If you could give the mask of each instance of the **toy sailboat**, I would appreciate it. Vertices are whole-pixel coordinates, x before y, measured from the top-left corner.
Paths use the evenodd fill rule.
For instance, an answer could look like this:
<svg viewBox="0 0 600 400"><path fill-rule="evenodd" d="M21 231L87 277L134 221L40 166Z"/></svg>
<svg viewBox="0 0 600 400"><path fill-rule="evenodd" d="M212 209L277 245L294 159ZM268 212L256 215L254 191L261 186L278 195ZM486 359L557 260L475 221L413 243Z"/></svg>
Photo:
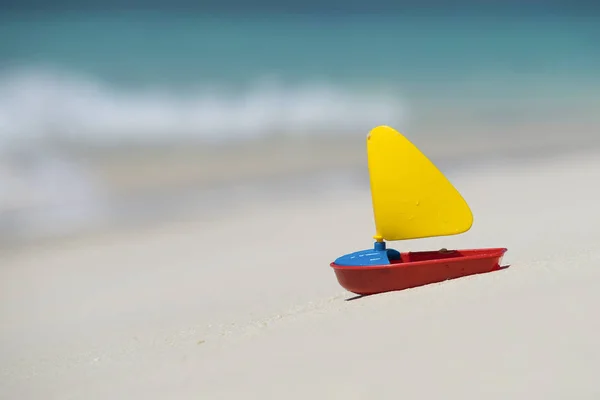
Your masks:
<svg viewBox="0 0 600 400"><path fill-rule="evenodd" d="M339 257L331 265L341 286L353 293L364 295L400 290L501 269L500 262L507 248L494 248L459 250L448 250L400 253L396 250L386 248L386 241L393 241L460 234L469 230L474 222L469 206L460 194L431 161L400 133L387 126L378 126L367 135L367 150L372 200L376 230L374 248L356 252Z"/></svg>

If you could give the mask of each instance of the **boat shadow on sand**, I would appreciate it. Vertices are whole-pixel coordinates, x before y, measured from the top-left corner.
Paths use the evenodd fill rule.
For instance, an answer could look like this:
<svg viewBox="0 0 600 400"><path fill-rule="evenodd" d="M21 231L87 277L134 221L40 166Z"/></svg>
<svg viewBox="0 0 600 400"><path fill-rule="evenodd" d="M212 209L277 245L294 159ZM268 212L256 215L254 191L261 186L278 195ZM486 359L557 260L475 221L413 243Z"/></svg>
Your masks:
<svg viewBox="0 0 600 400"><path fill-rule="evenodd" d="M434 282L423 285L416 286L404 289L399 290L376 293L361 295L355 295L344 300L349 302L381 294L388 293L406 291L406 290L415 289L419 287L427 286L435 284L441 284L446 282L465 278L470 276L474 276L492 273L502 271L510 267L510 263L506 265L503 265L494 270L490 271L473 274L465 275L460 277L448 279L444 281L438 282Z"/></svg>

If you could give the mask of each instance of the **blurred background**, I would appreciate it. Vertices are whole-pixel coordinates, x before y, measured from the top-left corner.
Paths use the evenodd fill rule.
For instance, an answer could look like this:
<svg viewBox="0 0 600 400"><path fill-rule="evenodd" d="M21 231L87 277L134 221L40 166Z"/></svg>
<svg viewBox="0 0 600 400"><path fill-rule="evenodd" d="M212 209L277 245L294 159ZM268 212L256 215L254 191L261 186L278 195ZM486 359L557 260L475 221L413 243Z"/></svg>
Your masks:
<svg viewBox="0 0 600 400"><path fill-rule="evenodd" d="M509 160L596 146L600 124L600 7L591 2L487 0L446 2L429 0L311 1L300 2L223 0L191 2L183 0L111 1L7 1L0 2L0 245L6 248L22 243L129 224L140 224L183 215L193 210L226 210L250 199L269 200L298 196L310 187L330 188L358 181L367 192L365 136L372 127L386 123L403 132L438 165L468 167L484 160Z"/></svg>

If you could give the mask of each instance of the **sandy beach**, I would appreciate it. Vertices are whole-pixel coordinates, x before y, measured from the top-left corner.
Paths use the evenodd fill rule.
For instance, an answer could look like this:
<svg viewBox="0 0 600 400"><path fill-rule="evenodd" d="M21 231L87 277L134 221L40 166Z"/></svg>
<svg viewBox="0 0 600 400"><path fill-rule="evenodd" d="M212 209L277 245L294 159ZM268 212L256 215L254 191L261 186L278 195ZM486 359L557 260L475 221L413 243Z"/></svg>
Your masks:
<svg viewBox="0 0 600 400"><path fill-rule="evenodd" d="M28 4L0 3L0 126L0 400L193 399L600 400L599 290L600 242L600 48L592 39L600 37L599 9L575 2L386 2L221 2L91 2ZM365 138L369 130L386 124L401 132L445 174L465 198L474 213L473 229L461 235L387 243L399 252L448 249L507 248L500 271L397 292L359 297L340 286L329 263L347 253L373 248L374 227ZM425 211L428 196L422 194L413 203ZM410 190L407 177L401 176L400 190Z"/></svg>
<svg viewBox="0 0 600 400"><path fill-rule="evenodd" d="M184 219L145 229L74 238L50 245L41 244L2 255L0 273L0 310L3 328L0 332L0 399L198 399L401 399L566 399L599 399L600 348L597 337L600 269L599 213L600 152L579 153L526 161L499 161L447 174L468 201L476 217L472 230L463 235L392 244L401 251L438 248L509 247L503 262L511 267L502 271L409 290L355 299L338 285L329 263L340 254L371 246L373 228L368 187L338 187L279 200L258 199L223 215L188 214Z"/></svg>

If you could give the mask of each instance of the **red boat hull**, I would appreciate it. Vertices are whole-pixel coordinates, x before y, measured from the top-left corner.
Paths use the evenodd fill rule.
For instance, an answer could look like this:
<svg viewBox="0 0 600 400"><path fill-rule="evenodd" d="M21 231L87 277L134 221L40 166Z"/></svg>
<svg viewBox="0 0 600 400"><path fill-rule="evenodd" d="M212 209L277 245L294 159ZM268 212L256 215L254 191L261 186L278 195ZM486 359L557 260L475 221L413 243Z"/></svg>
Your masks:
<svg viewBox="0 0 600 400"><path fill-rule="evenodd" d="M500 262L507 249L505 248L488 248L486 249L447 250L434 251L401 253L401 259L390 264L373 266L343 266L333 263L329 264L334 270L339 284L347 290L360 295L367 295L392 291L396 291L476 274L491 272L501 269Z"/></svg>

